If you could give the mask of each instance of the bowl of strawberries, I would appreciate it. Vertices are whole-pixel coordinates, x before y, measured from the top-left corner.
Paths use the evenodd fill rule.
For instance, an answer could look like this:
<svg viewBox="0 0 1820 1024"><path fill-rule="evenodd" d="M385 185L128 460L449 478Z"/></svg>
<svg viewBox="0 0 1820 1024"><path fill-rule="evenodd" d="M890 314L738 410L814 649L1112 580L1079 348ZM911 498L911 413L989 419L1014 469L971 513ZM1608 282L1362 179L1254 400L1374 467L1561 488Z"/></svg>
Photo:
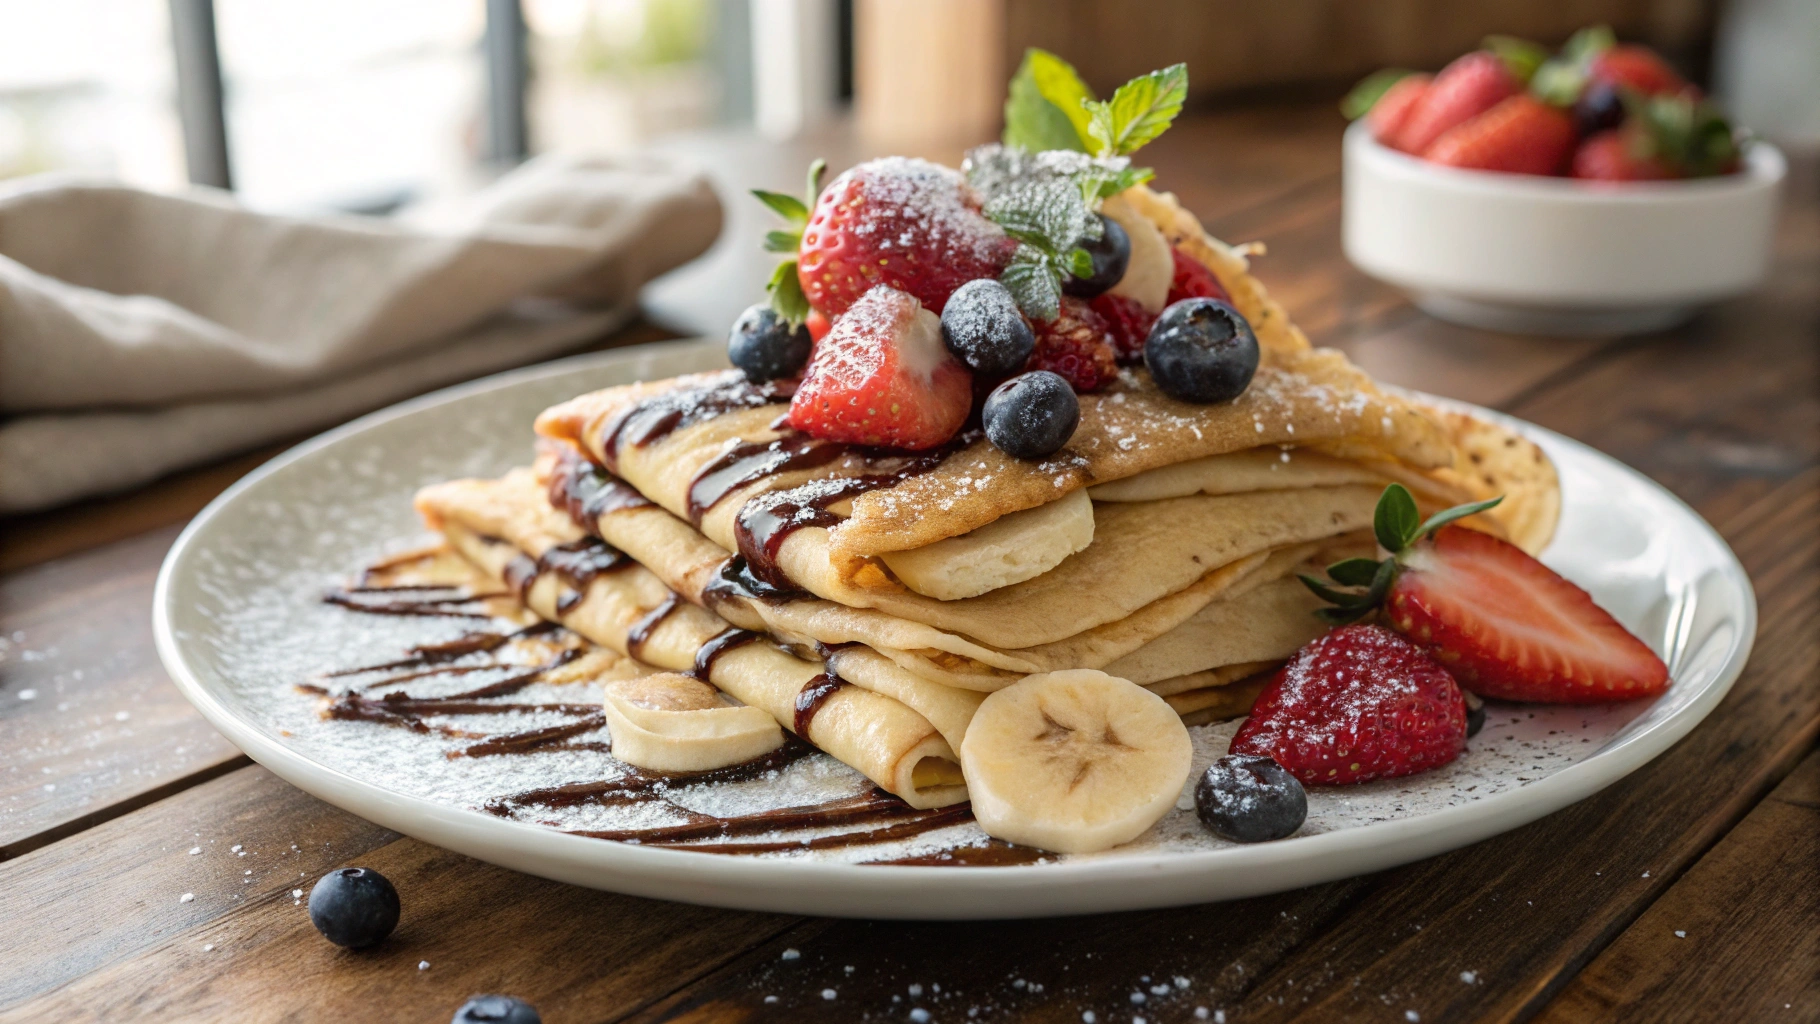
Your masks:
<svg viewBox="0 0 1820 1024"><path fill-rule="evenodd" d="M1439 318L1483 328L1535 334L1638 333L1673 326L1705 304L1752 291L1767 273L1785 161L1774 147L1735 130L1708 98L1651 49L1616 42L1607 28L1582 29L1555 54L1527 41L1495 36L1433 75L1387 70L1364 80L1343 105L1354 121L1345 138L1343 236L1348 259L1370 275L1410 291L1418 307Z"/></svg>

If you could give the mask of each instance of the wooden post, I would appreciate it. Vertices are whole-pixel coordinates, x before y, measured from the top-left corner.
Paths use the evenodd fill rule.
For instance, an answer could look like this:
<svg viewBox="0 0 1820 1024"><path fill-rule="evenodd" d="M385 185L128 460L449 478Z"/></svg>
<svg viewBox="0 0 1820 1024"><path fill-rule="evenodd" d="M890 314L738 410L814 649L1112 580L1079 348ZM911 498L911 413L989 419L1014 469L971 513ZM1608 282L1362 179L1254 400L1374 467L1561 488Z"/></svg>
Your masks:
<svg viewBox="0 0 1820 1024"><path fill-rule="evenodd" d="M998 134L1008 72L1004 64L1005 0L855 0L854 83L858 128L869 145L916 152L991 141Z"/></svg>

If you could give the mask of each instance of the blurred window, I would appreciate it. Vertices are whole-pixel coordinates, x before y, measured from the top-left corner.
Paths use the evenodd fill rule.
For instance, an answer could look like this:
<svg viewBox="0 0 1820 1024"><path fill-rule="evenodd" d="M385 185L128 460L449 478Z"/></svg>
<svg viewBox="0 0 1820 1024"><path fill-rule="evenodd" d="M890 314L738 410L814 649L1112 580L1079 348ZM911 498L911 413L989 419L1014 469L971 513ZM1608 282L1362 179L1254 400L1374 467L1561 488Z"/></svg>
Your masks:
<svg viewBox="0 0 1820 1024"><path fill-rule="evenodd" d="M523 0L532 72L528 101L532 149L590 152L625 150L666 132L700 126L717 120L724 83L718 80L707 59L725 6L706 0Z"/></svg>
<svg viewBox="0 0 1820 1024"><path fill-rule="evenodd" d="M181 129L174 100L174 74L167 0L0 0L0 137L0 178L49 171L69 171L113 177L147 187L170 188L186 181Z"/></svg>

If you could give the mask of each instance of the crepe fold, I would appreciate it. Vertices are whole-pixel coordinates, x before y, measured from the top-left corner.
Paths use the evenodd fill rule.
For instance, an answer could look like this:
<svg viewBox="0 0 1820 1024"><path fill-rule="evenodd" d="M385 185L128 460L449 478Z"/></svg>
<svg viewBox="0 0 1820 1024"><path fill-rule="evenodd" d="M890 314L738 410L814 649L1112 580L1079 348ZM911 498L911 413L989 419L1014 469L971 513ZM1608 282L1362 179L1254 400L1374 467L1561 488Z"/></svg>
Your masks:
<svg viewBox="0 0 1820 1024"><path fill-rule="evenodd" d="M682 599L656 575L632 560L592 575L581 589L574 587L550 552L584 540L584 533L549 504L528 468L495 480L459 480L423 488L415 499L420 514L459 552L495 581L517 588L531 611L603 646L655 667L691 673L703 646L733 628L722 617ZM954 749L929 720L901 700L857 686L835 685L824 664L798 657L766 641L726 646L704 672L711 684L744 704L762 709L793 732L801 718L799 699L825 685L830 690L807 719L806 739L915 807L939 807L967 799Z"/></svg>
<svg viewBox="0 0 1820 1024"><path fill-rule="evenodd" d="M1261 366L1246 392L1229 404L1197 405L1170 399L1153 386L1142 370L1127 372L1105 391L1080 396L1081 422L1067 446L1046 460L1018 461L980 438L943 457L938 466L860 495L830 541L830 553L844 566L883 553L917 548L976 529L1005 515L1047 503L1081 487L1117 480L1180 461L1267 445L1339 445L1422 469L1454 465L1450 436L1424 411L1403 397L1383 392L1337 351L1291 351ZM624 386L585 395L547 410L537 419L538 434L576 446L679 516L688 517L687 489L697 471L732 445L780 438L777 405L748 406L704 416L687 395L739 387L737 375L727 372ZM628 442L627 421L659 408L674 412L674 427L644 443ZM858 475L873 471L858 459L833 462L813 475ZM726 499L734 508L753 491L785 484L774 477ZM709 536L724 541L710 519L702 523Z"/></svg>

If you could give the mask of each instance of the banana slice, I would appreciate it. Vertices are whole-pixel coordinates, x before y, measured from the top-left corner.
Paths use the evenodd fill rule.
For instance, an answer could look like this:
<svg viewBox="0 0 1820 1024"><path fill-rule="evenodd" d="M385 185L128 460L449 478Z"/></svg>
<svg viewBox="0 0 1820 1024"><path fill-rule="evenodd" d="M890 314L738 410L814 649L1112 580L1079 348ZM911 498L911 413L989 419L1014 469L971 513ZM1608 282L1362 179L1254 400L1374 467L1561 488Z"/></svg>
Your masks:
<svg viewBox="0 0 1820 1024"><path fill-rule="evenodd" d="M1110 290L1115 294L1131 298L1153 314L1163 310L1174 273L1174 257L1168 242L1152 221L1126 201L1121 194L1108 198L1102 203L1101 212L1124 228L1130 240L1130 256L1125 276Z"/></svg>
<svg viewBox="0 0 1820 1024"><path fill-rule="evenodd" d="M675 673L660 673L629 679L606 681L603 705L615 757L637 767L666 772L705 771L749 760L775 749L783 743L782 729L770 715L756 707L729 704L714 687L688 676Z"/></svg>
<svg viewBox="0 0 1820 1024"><path fill-rule="evenodd" d="M1007 841L1065 853L1101 851L1137 838L1174 805L1191 770L1192 744L1185 725L1163 699L1124 679L1095 670L1077 669L1032 675L987 697L970 723L960 752L976 819L988 834Z"/></svg>

